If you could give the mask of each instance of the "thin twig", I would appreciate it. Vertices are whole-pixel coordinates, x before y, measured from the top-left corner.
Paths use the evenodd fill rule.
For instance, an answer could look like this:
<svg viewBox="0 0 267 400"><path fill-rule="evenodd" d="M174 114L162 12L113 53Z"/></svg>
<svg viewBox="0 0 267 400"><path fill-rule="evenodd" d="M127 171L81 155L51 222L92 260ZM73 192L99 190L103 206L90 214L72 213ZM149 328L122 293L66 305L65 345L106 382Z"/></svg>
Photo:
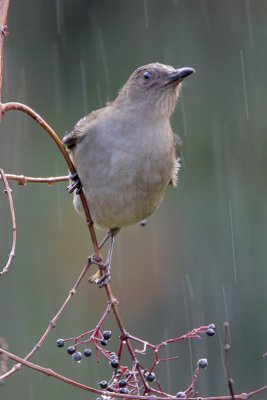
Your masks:
<svg viewBox="0 0 267 400"><path fill-rule="evenodd" d="M200 372L199 368L197 368L194 373L192 381L190 385L185 391L185 392L188 396L192 396L190 395L194 394L194 389L198 381L199 374Z"/></svg>
<svg viewBox="0 0 267 400"><path fill-rule="evenodd" d="M7 180L17 181L18 184L24 186L28 184L29 183L46 183L49 185L51 185L58 182L64 182L69 180L68 176L48 177L27 177L23 175L8 174L4 174ZM0 175L0 177L0 182L2 179Z"/></svg>
<svg viewBox="0 0 267 400"><path fill-rule="evenodd" d="M7 31L7 27L6 23L8 10L9 6L9 0L1 0L0 3L0 102L1 104L2 94L2 89L3 69L3 53L4 39L8 32ZM0 121L1 119L1 112L0 114Z"/></svg>
<svg viewBox="0 0 267 400"><path fill-rule="evenodd" d="M15 256L16 244L16 221L14 205L13 200L12 191L9 185L3 169L0 169L0 174L4 184L4 192L7 194L9 202L9 206L11 215L12 225L12 245L10 253L6 264L2 271L1 270L0 275L2 275L8 272L9 267L12 261Z"/></svg>
<svg viewBox="0 0 267 400"><path fill-rule="evenodd" d="M17 110L27 114L28 115L35 121L48 133L55 143L59 149L65 160L71 173L75 175L76 171L75 168L62 142L51 127L47 124L45 120L31 108L28 106L24 104L16 102L8 102L10 103L6 103L2 104L2 116L4 116L5 112Z"/></svg>
<svg viewBox="0 0 267 400"><path fill-rule="evenodd" d="M0 373L5 373L8 369L8 357L6 355L2 354L0 357ZM9 347L7 342L4 337L0 337L0 347L1 347L6 350L8 350Z"/></svg>

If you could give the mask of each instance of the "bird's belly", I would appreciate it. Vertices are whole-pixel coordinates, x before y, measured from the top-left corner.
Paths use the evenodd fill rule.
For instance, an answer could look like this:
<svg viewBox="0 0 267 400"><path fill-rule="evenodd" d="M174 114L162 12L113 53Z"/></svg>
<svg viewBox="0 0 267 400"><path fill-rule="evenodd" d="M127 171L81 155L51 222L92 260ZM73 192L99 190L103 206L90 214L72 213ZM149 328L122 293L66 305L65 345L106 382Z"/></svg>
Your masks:
<svg viewBox="0 0 267 400"><path fill-rule="evenodd" d="M94 223L99 227L109 229L117 227L121 227L136 223L152 214L159 205L162 200L165 189L169 182L169 174L161 174L155 170L151 171L148 175L143 168L142 172L134 174L132 170L128 174L125 170L120 173L116 172L115 177L110 174L100 176L94 181L91 180L91 185L84 186L84 191ZM79 196L74 195L74 207L82 214ZM84 181L89 182L86 178Z"/></svg>
<svg viewBox="0 0 267 400"><path fill-rule="evenodd" d="M121 136L117 148L108 141L109 137L101 138L101 145L88 142L87 146L77 146L73 159L78 172L94 223L99 227L111 229L117 227L121 227L136 223L152 214L161 202L166 188L169 183L174 171L176 163L173 147L173 138L172 133L166 144L166 138L161 138L161 131L152 133L156 136L154 147L150 146L150 138L143 135L142 141L136 132L136 142L126 140L128 137ZM74 195L74 207L82 214L79 196ZM101 151L95 151L100 147Z"/></svg>

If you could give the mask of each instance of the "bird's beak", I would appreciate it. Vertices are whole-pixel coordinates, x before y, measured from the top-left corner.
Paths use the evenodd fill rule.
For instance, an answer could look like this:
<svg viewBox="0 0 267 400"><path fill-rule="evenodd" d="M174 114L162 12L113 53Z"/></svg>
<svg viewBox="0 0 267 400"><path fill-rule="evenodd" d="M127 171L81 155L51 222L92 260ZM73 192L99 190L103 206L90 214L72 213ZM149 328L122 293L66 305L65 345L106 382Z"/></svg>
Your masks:
<svg viewBox="0 0 267 400"><path fill-rule="evenodd" d="M168 80L170 83L175 82L179 83L181 81L186 77L192 74L193 73L195 73L195 71L193 68L189 67L184 67L176 70L175 73L170 76Z"/></svg>

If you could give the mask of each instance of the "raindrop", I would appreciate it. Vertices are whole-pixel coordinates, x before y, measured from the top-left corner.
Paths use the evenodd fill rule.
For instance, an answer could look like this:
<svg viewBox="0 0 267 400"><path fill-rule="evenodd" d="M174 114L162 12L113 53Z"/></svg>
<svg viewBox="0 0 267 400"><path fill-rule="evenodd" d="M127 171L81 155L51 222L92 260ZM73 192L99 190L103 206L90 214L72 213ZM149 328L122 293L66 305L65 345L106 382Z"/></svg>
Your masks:
<svg viewBox="0 0 267 400"><path fill-rule="evenodd" d="M183 282L183 289L184 305L185 311L186 323L187 329L189 326L189 311L187 295L186 291L185 282ZM188 342L189 352L190 361L191 371L191 375L193 379L194 371L192 354L192 347L190 339Z"/></svg>
<svg viewBox="0 0 267 400"><path fill-rule="evenodd" d="M101 93L100 85L99 82L96 82L96 86L97 96L99 108L101 108L103 105L103 101Z"/></svg>
<svg viewBox="0 0 267 400"><path fill-rule="evenodd" d="M231 234L232 252L233 261L234 275L234 281L236 284L237 280L237 276L236 263L236 254L235 249L234 236L233 225L232 210L231 201L229 198L229 210L230 224Z"/></svg>
<svg viewBox="0 0 267 400"><path fill-rule="evenodd" d="M60 84L60 74L59 57L59 53L58 44L53 42L52 47L52 66L53 84L54 88L55 104L55 110L58 115L62 114L61 109L62 111L61 102L61 98L60 93L61 95Z"/></svg>
<svg viewBox="0 0 267 400"><path fill-rule="evenodd" d="M171 381L170 376L171 378L171 371L170 364L168 361L165 365L166 371L167 390L169 393L171 389ZM166 339L166 341L169 337L169 331L167 327L165 328L164 329L164 336ZM169 346L166 346L165 349L165 357L168 358L170 357L169 350Z"/></svg>
<svg viewBox="0 0 267 400"><path fill-rule="evenodd" d="M22 66L20 68L20 84L18 92L18 96L21 102L25 103L27 102L26 97L26 73L25 68L26 67Z"/></svg>
<svg viewBox="0 0 267 400"><path fill-rule="evenodd" d="M18 97L22 103L23 103L27 104L27 100L26 91L27 93L26 86L26 71L24 66L21 66L20 69L20 84L18 92ZM29 131L28 118L22 118L21 121L21 128L25 137L29 137Z"/></svg>
<svg viewBox="0 0 267 400"><path fill-rule="evenodd" d="M224 285L222 287L223 292L223 296L225 309L226 321L229 321L228 314L228 309L226 299L226 297ZM230 329L229 332L229 342L231 343L230 333Z"/></svg>
<svg viewBox="0 0 267 400"><path fill-rule="evenodd" d="M63 231L63 220L62 201L62 192L59 184L56 184L56 206L57 210L56 213L58 225L60 230ZM59 176L59 171L57 163L55 166L55 175L58 176Z"/></svg>
<svg viewBox="0 0 267 400"><path fill-rule="evenodd" d="M245 72L244 66L243 53L241 49L240 50L241 65L242 73L243 83L244 97L245 101L246 113L247 120L249 120L248 104L247 99L247 91L246 87Z"/></svg>
<svg viewBox="0 0 267 400"><path fill-rule="evenodd" d="M191 280L189 276L190 275L186 273L185 275L187 287L189 295L191 299L192 301L194 297L193 287L192 289L192 287Z"/></svg>
<svg viewBox="0 0 267 400"><path fill-rule="evenodd" d="M83 109L84 115L88 113L88 102L87 91L86 76L85 69L85 65L84 61L80 61L80 65L81 81L82 93L83 105Z"/></svg>
<svg viewBox="0 0 267 400"><path fill-rule="evenodd" d="M61 15L60 0L56 0L56 18L57 32L60 36L61 33Z"/></svg>
<svg viewBox="0 0 267 400"><path fill-rule="evenodd" d="M180 98L180 102L182 115L183 128L184 136L187 136L187 123L185 110L183 96Z"/></svg>
<svg viewBox="0 0 267 400"><path fill-rule="evenodd" d="M254 44L254 36L252 23L251 12L250 4L250 0L246 0L245 5L246 11L247 23L248 27L249 45L252 47Z"/></svg>
<svg viewBox="0 0 267 400"><path fill-rule="evenodd" d="M98 36L100 45L100 49L101 57L103 65L106 82L107 86L110 86L110 79L109 75L107 59L106 54L103 37L103 34L101 30L99 28L98 31Z"/></svg>
<svg viewBox="0 0 267 400"><path fill-rule="evenodd" d="M148 12L147 1L148 0L144 0L144 11L145 27L148 28L149 26Z"/></svg>
<svg viewBox="0 0 267 400"><path fill-rule="evenodd" d="M67 39L65 22L64 15L61 3L61 0L56 0L56 27L57 33L60 37L60 40L63 47L65 50L67 47Z"/></svg>
<svg viewBox="0 0 267 400"><path fill-rule="evenodd" d="M220 329L218 329L218 335L220 346L221 351L222 365L224 372L225 377L227 376L224 360L224 346L222 342L222 338L221 336ZM217 323L216 326L219 326L219 323Z"/></svg>

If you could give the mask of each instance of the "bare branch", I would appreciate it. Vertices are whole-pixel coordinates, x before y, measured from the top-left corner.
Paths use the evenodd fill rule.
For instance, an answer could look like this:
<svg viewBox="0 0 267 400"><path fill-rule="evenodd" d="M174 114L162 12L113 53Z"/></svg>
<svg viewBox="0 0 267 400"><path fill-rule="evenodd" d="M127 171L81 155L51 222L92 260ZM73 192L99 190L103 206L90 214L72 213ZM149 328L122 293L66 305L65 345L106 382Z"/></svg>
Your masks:
<svg viewBox="0 0 267 400"><path fill-rule="evenodd" d="M16 110L23 112L30 116L33 119L48 133L55 143L59 149L67 164L71 174L75 174L76 170L62 142L51 127L47 124L45 120L31 108L21 103L15 102L8 102L10 103L1 104L1 115L3 116L7 111ZM87 223L89 230L92 242L94 248L95 258L97 261L101 261L101 257L97 240L94 228L93 223L89 209L83 190L82 189L79 193L85 214Z"/></svg>
<svg viewBox="0 0 267 400"><path fill-rule="evenodd" d="M8 174L4 174L7 180L17 181L18 185L26 186L29 183L47 183L48 185L52 185L55 183L60 182L64 182L69 180L68 176L48 177L27 177L23 175ZM0 180L1 182L2 178L0 175Z"/></svg>
<svg viewBox="0 0 267 400"><path fill-rule="evenodd" d="M3 170L4 169L0 169L0 173L2 180L4 184L4 192L7 194L9 202L9 206L11 214L12 224L12 245L10 253L8 257L8 261L3 269L0 273L0 275L2 275L8 272L9 267L12 261L15 256L16 242L16 220L14 206L12 192L11 188L9 186L7 179Z"/></svg>
<svg viewBox="0 0 267 400"><path fill-rule="evenodd" d="M55 143L59 149L65 160L69 169L72 174L75 174L76 172L75 168L62 142L52 128L48 125L44 119L31 108L24 104L16 102L8 102L10 103L6 103L2 104L2 117L7 111L17 110L27 114L28 115L35 121L48 133Z"/></svg>
<svg viewBox="0 0 267 400"><path fill-rule="evenodd" d="M1 104L2 94L2 89L3 69L3 53L4 39L8 32L7 31L7 27L6 23L8 10L9 6L9 0L1 0L0 5L0 102ZM1 119L1 112L0 114L0 121Z"/></svg>

